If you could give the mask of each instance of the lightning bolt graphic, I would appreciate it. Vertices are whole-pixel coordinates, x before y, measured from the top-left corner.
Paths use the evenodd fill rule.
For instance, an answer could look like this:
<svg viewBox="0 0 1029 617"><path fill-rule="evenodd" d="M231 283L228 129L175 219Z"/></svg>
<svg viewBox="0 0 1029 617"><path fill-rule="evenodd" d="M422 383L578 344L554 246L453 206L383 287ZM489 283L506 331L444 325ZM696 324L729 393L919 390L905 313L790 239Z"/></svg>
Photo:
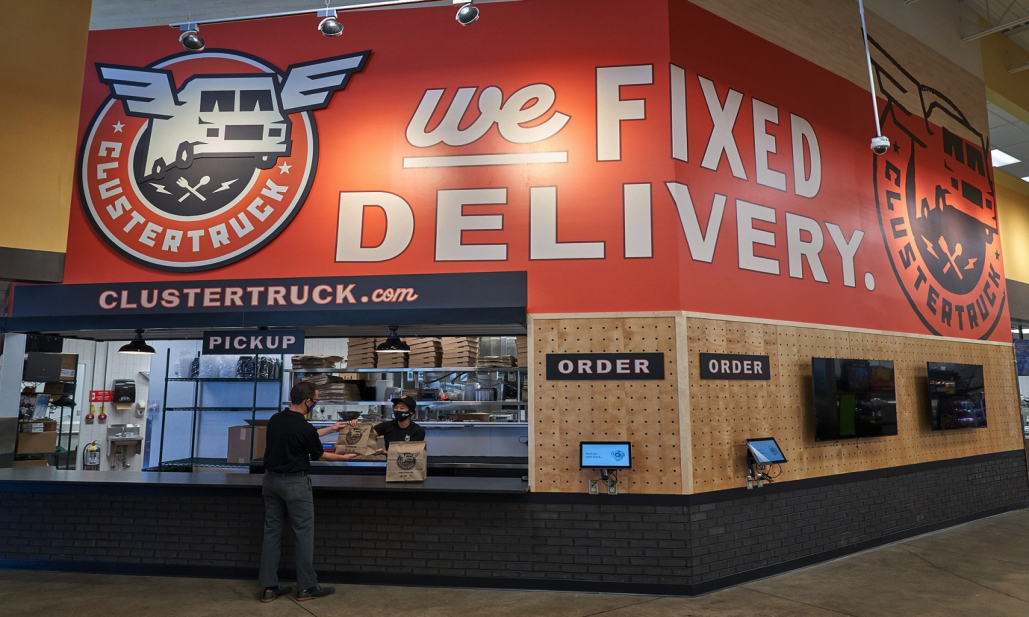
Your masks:
<svg viewBox="0 0 1029 617"><path fill-rule="evenodd" d="M932 243L923 236L921 237L925 244L929 253L933 255L937 259L939 259L939 255L935 251Z"/></svg>
<svg viewBox="0 0 1029 617"><path fill-rule="evenodd" d="M223 182L219 188L212 192L216 193L221 191L226 190L235 182L239 179L233 179L233 180L225 182Z"/></svg>
<svg viewBox="0 0 1029 617"><path fill-rule="evenodd" d="M163 185L160 185L155 183L151 183L152 186L156 188L157 193L166 194L170 195L171 193L166 190L165 189Z"/></svg>

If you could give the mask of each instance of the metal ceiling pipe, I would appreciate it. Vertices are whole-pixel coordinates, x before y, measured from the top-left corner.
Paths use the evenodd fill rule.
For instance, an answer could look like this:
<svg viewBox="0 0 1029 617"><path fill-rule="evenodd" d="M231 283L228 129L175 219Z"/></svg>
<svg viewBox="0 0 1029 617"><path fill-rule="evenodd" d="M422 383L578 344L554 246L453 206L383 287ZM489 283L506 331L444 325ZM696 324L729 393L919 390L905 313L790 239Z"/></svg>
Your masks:
<svg viewBox="0 0 1029 617"><path fill-rule="evenodd" d="M969 42L999 32L1012 28L1027 24L1029 24L1029 14L1027 16L1008 22L966 37L962 38L962 42Z"/></svg>

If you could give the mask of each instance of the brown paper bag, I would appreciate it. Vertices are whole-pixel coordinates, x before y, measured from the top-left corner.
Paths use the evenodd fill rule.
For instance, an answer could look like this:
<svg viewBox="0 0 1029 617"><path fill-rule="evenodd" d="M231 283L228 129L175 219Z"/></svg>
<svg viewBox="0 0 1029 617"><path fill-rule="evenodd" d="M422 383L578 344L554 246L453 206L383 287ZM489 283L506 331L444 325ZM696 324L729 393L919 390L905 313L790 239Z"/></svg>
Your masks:
<svg viewBox="0 0 1029 617"><path fill-rule="evenodd" d="M339 430L335 453L340 454L356 454L364 456L374 454L377 447L377 436L373 429L374 424L370 423L360 423L355 426L347 426Z"/></svg>
<svg viewBox="0 0 1029 617"><path fill-rule="evenodd" d="M424 481L427 475L427 453L425 441L413 441L411 442L392 442L387 453L387 463L386 482L419 482Z"/></svg>

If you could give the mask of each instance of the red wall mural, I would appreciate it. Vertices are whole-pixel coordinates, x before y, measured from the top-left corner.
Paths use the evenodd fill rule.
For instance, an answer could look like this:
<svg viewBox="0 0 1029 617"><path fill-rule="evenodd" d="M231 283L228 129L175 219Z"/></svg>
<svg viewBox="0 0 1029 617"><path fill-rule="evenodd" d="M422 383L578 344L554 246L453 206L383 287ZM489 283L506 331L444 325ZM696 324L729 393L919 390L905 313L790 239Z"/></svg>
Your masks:
<svg viewBox="0 0 1029 617"><path fill-rule="evenodd" d="M992 180L985 141L943 94L907 72L876 44L876 71L887 97L879 102L892 151L878 158L867 147L873 132L867 91L686 2L638 0L629 12L615 0L548 0L541 20L542 1L489 4L473 27L458 26L449 7L344 14L345 35L330 40L317 34L313 15L203 26L207 51L183 54L173 30L158 28L91 32L83 100L80 189L72 215L65 284L154 282L509 271L527 271L529 313L679 310L969 338L1007 339L1008 317Z"/></svg>

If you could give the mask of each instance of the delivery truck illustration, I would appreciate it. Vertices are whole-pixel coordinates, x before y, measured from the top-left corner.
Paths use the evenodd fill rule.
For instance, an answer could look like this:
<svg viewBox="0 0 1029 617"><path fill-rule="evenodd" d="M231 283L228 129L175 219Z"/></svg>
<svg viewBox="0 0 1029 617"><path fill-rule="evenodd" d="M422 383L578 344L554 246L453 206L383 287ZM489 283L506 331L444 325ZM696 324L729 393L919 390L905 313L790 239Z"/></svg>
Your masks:
<svg viewBox="0 0 1029 617"><path fill-rule="evenodd" d="M159 179L171 168L188 169L195 159L209 157L252 158L256 167L266 169L275 165L277 159L290 153L291 114L323 108L328 105L333 93L344 88L351 74L361 70L370 52L353 54L290 66L283 76L272 72L241 75L195 74L184 81L181 88L176 88L172 73L166 70L97 64L100 80L109 86L113 97L123 103L127 115L149 118L147 130L138 147L146 147L144 163L139 180Z"/></svg>

